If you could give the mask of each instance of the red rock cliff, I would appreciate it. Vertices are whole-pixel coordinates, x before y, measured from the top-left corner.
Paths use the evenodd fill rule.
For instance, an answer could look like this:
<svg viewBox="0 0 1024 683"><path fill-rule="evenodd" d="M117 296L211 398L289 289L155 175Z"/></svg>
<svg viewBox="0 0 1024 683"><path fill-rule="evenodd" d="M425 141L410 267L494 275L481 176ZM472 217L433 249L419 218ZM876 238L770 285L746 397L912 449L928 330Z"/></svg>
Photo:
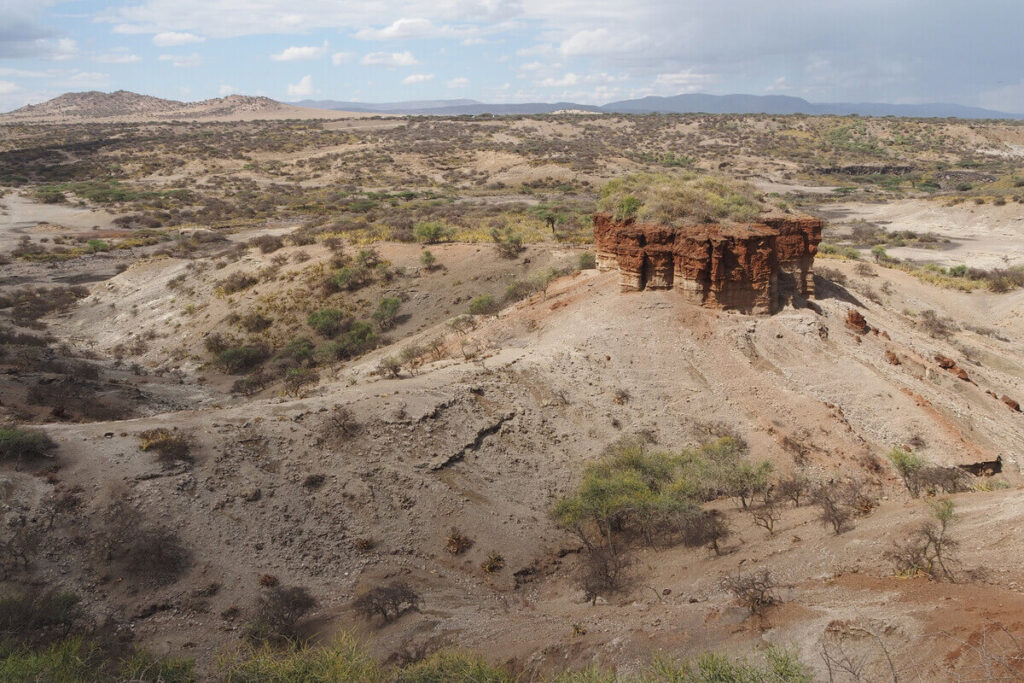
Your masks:
<svg viewBox="0 0 1024 683"><path fill-rule="evenodd" d="M786 294L791 292L805 296L813 294L813 261L821 235L822 221L806 216L767 215L761 223L735 226L701 225L679 228L630 221L616 221L606 214L595 214L594 231L599 267L605 271L616 267L620 273L622 290L675 289L695 303L711 307L739 310L752 313L770 313L779 309Z"/></svg>

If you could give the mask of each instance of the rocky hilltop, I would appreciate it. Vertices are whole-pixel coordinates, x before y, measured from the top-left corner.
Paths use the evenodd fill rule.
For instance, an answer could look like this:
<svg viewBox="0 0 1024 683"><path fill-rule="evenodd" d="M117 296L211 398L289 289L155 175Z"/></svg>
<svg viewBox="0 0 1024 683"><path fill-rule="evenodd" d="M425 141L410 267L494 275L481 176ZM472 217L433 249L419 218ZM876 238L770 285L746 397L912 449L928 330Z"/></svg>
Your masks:
<svg viewBox="0 0 1024 683"><path fill-rule="evenodd" d="M622 292L649 289L675 289L684 294L688 300L705 306L761 314L774 313L790 295L813 296L813 260L821 239L822 221L810 216L764 215L757 222L746 224L700 224L687 227L671 227L655 223L638 222L633 219L617 220L612 215L600 213L594 216L594 230L599 269L619 269Z"/></svg>

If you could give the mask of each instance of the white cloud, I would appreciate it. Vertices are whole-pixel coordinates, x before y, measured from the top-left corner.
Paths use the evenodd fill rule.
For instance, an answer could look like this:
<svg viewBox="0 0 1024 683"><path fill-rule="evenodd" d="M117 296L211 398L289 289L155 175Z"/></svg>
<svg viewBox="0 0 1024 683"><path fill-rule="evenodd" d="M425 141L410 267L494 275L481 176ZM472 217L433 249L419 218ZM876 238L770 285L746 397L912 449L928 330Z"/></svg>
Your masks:
<svg viewBox="0 0 1024 683"><path fill-rule="evenodd" d="M377 52L366 54L359 62L364 65L372 65L392 67L397 67L412 66L420 63L409 51L405 51L398 53Z"/></svg>
<svg viewBox="0 0 1024 683"><path fill-rule="evenodd" d="M447 87L452 89L463 88L468 87L469 83L469 79L464 77L458 77L448 81L446 85Z"/></svg>
<svg viewBox="0 0 1024 683"><path fill-rule="evenodd" d="M311 75L304 75L298 83L287 85L287 95L292 98L299 97L307 97L313 93L313 88Z"/></svg>
<svg viewBox="0 0 1024 683"><path fill-rule="evenodd" d="M579 82L579 78L576 74L569 72L559 79L549 78L544 79L539 85L543 87L563 87L575 85Z"/></svg>
<svg viewBox="0 0 1024 683"><path fill-rule="evenodd" d="M354 53L348 52L335 52L332 56L332 62L334 66L338 66L347 63L351 62L355 57Z"/></svg>
<svg viewBox="0 0 1024 683"><path fill-rule="evenodd" d="M287 48L279 54L271 55L271 59L275 61L294 61L316 59L322 58L327 54L329 45L326 40L322 46L292 46Z"/></svg>
<svg viewBox="0 0 1024 683"><path fill-rule="evenodd" d="M463 24L456 26L445 24L437 24L427 18L414 17L398 19L388 26L379 29L369 28L362 28L355 33L354 37L361 40L394 40L450 38L464 38L461 44L466 45L478 44L485 41L476 35L481 32L489 32L500 30L504 26L468 25Z"/></svg>
<svg viewBox="0 0 1024 683"><path fill-rule="evenodd" d="M402 84L407 85L423 83L428 82L434 79L434 74L412 74L402 79Z"/></svg>
<svg viewBox="0 0 1024 683"><path fill-rule="evenodd" d="M117 34L134 35L148 33L150 32L145 27L132 24L123 23L125 24L117 24L112 27L112 32Z"/></svg>
<svg viewBox="0 0 1024 683"><path fill-rule="evenodd" d="M696 92L707 86L715 80L711 75L694 72L691 68L677 72L658 74L653 85L661 91L679 94Z"/></svg>
<svg viewBox="0 0 1024 683"><path fill-rule="evenodd" d="M103 54L95 56L92 60L99 63L116 64L123 64L136 63L142 61L142 58L135 54L129 52L126 50L116 50Z"/></svg>
<svg viewBox="0 0 1024 683"><path fill-rule="evenodd" d="M356 32L355 37L362 40L379 40L402 39L435 35L439 31L430 20L421 18L399 18L389 26L382 29L375 29L365 28Z"/></svg>
<svg viewBox="0 0 1024 683"><path fill-rule="evenodd" d="M653 42L645 35L636 35L624 29L614 34L605 28L599 28L591 30L582 30L575 33L561 43L558 49L561 54L567 56L601 55L606 54L637 52L654 47Z"/></svg>
<svg viewBox="0 0 1024 683"><path fill-rule="evenodd" d="M219 88L219 96L224 97L238 92L234 86L226 84L222 84Z"/></svg>
<svg viewBox="0 0 1024 683"><path fill-rule="evenodd" d="M4 95L14 93L21 89L16 83L10 81L0 80L0 95Z"/></svg>
<svg viewBox="0 0 1024 683"><path fill-rule="evenodd" d="M550 44L542 43L525 48L518 49L515 55L522 57L527 57L550 56L555 52L553 48Z"/></svg>
<svg viewBox="0 0 1024 683"><path fill-rule="evenodd" d="M531 35L536 43L518 52L523 61L567 61L564 67L540 70L529 81L558 76L568 69L582 75L591 69L630 76L626 91L673 87L665 78L655 87L658 74L676 74L687 69L716 74L715 87L743 92L761 91L775 79L784 76L797 93L814 84L817 99L900 97L1018 102L1020 47L1015 33L1024 19L1024 3L1007 0L984 0L976 5L918 0L860 0L854 3L742 0L725 3L661 0L631 3L614 0L337 0L259 0L247 4L236 0L128 0L99 4L97 19L122 34L182 33L212 39L262 35L326 35L328 31L369 40L393 40L391 50L422 49L408 39L446 37L450 53L465 43L512 41ZM54 38L63 21L39 22L34 33L16 33L18 40L0 48L0 57L42 54L33 41ZM815 83L799 69L808 55L819 55L829 66ZM893 73L891 87L881 89L875 76ZM886 60L907 67L903 73L875 65ZM493 81L502 71L493 68L486 78L474 78L474 85ZM484 60L483 51L463 47L468 59ZM20 6L30 7L29 0L6 0ZM14 28L0 19L0 32ZM842 77L853 72L855 81ZM54 0L37 0L41 6Z"/></svg>
<svg viewBox="0 0 1024 683"><path fill-rule="evenodd" d="M180 69L189 69L195 67L203 67L203 58L198 53L194 52L190 54L161 54L158 58L162 61L170 61L172 67L176 67Z"/></svg>
<svg viewBox="0 0 1024 683"><path fill-rule="evenodd" d="M559 50L562 54L571 55L591 54L605 50L609 44L613 42L610 32L604 28L579 31L561 43Z"/></svg>
<svg viewBox="0 0 1024 683"><path fill-rule="evenodd" d="M58 85L66 87L85 87L100 88L108 86L110 82L109 74L98 72L85 72L76 70L66 77L64 80L57 83Z"/></svg>
<svg viewBox="0 0 1024 683"><path fill-rule="evenodd" d="M51 72L34 71L15 68L0 67L0 76L6 77L29 78L52 78L55 74Z"/></svg>
<svg viewBox="0 0 1024 683"><path fill-rule="evenodd" d="M75 40L66 38L51 39L46 37L25 42L27 54L54 61L66 61L74 59L79 56L78 46ZM0 24L0 56L23 56L16 54L10 55L5 53L4 27ZM4 17L0 16L1 23ZM16 43L22 43L16 39Z"/></svg>
<svg viewBox="0 0 1024 683"><path fill-rule="evenodd" d="M201 43L206 39L189 32L162 32L153 36L152 41L154 45L161 47L166 47L179 46L192 43Z"/></svg>

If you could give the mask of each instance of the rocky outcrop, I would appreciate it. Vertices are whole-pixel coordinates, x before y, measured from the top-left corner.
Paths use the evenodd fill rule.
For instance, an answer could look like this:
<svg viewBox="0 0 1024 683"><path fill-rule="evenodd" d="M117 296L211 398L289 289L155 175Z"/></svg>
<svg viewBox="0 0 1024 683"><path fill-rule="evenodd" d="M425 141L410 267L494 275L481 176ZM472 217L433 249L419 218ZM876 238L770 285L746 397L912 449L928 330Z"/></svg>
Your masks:
<svg viewBox="0 0 1024 683"><path fill-rule="evenodd" d="M849 309L845 323L847 327L853 330L859 334L866 334L870 332L871 328L867 323L863 315L855 309Z"/></svg>
<svg viewBox="0 0 1024 683"><path fill-rule="evenodd" d="M671 289L679 291L690 301L709 307L738 310L751 313L771 313L777 311L787 295L813 296L813 261L821 235L822 222L816 218L768 215L756 224L729 226L709 224L680 228L631 221L617 221L605 214L595 214L594 230L599 269L619 269L622 290Z"/></svg>
<svg viewBox="0 0 1024 683"><path fill-rule="evenodd" d="M953 359L940 355L935 355L935 360L941 369L946 370L960 379L966 381L971 381L968 373L957 365Z"/></svg>

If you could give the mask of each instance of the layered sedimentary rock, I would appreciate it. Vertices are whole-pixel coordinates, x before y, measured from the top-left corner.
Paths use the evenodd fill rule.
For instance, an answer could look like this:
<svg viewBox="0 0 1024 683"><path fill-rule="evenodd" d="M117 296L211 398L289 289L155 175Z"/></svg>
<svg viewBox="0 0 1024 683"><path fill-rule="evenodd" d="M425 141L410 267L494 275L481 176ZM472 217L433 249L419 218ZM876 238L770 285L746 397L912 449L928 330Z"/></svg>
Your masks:
<svg viewBox="0 0 1024 683"><path fill-rule="evenodd" d="M760 223L730 226L707 224L678 228L661 225L616 220L605 214L595 214L594 229L599 269L619 269L623 291L637 291L645 289L676 289L689 300L705 306L755 313L771 313L778 310L787 294L813 295L813 261L821 235L822 222L816 218L766 215Z"/></svg>

